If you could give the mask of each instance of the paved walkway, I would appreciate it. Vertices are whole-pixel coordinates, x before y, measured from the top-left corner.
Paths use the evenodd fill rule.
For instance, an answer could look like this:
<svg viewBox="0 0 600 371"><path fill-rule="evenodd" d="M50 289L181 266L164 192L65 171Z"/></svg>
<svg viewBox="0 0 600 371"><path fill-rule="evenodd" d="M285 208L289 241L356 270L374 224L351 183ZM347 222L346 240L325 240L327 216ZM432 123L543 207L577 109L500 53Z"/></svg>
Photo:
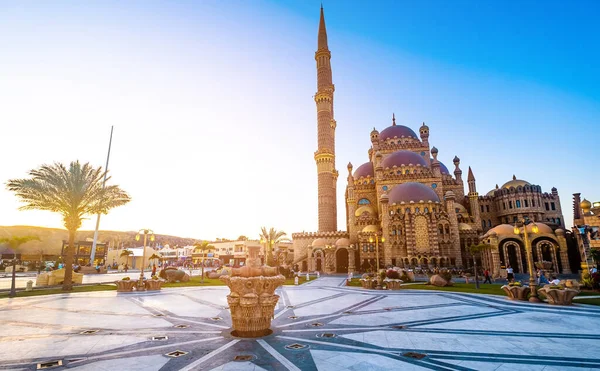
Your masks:
<svg viewBox="0 0 600 371"><path fill-rule="evenodd" d="M164 289L159 293L119 294L112 292L98 292L0 300L1 322L0 369L34 370L39 362L59 361L64 365L53 369L94 370L329 370L335 371L348 370L585 370L600 367L599 349L600 309L592 306L555 307L545 304L515 303L500 297L415 290L397 291L373 291L345 287L343 277L324 277L299 287L290 286L279 290L281 296L272 325L274 334L261 339L240 339L232 337L226 299L228 287Z"/></svg>

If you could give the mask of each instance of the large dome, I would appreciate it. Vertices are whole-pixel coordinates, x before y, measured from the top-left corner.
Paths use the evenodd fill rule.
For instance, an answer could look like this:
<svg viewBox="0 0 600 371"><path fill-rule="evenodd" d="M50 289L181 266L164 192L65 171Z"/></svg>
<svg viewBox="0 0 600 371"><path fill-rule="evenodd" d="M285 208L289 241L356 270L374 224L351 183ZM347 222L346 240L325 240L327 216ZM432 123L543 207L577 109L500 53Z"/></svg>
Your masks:
<svg viewBox="0 0 600 371"><path fill-rule="evenodd" d="M401 150L393 153L384 158L382 162L382 167L385 168L396 166L408 165L411 164L416 165L427 166L426 160L421 156L414 152L406 150Z"/></svg>
<svg viewBox="0 0 600 371"><path fill-rule="evenodd" d="M422 201L426 202L430 201L435 202L439 202L440 200L437 194L429 187L421 183L413 182L396 185L389 193L389 204L407 202L413 201L418 202Z"/></svg>
<svg viewBox="0 0 600 371"><path fill-rule="evenodd" d="M374 177L374 171L372 162L368 162L359 166L354 173L354 178L357 179L361 177L365 177L369 176Z"/></svg>
<svg viewBox="0 0 600 371"><path fill-rule="evenodd" d="M523 180L517 179L515 175L513 175L513 179L505 183L502 187L503 188L509 189L512 187L517 188L520 186L522 187L531 184L528 182Z"/></svg>
<svg viewBox="0 0 600 371"><path fill-rule="evenodd" d="M403 137L407 137L418 138L415 132L411 129L405 126L399 125L393 125L383 130L379 135L380 140L392 139L395 137L399 138Z"/></svg>

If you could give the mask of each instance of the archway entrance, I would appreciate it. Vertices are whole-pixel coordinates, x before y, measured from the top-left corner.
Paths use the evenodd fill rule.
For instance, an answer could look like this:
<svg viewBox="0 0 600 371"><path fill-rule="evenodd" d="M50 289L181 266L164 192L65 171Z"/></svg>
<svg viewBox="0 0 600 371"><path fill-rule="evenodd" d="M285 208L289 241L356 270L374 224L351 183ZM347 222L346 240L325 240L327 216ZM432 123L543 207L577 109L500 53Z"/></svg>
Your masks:
<svg viewBox="0 0 600 371"><path fill-rule="evenodd" d="M348 254L348 250L344 248L341 248L336 251L335 260L336 258L336 273L347 273L348 271L349 259Z"/></svg>
<svg viewBox="0 0 600 371"><path fill-rule="evenodd" d="M308 271L307 261L305 260L303 261L302 262L302 267L301 271L306 272Z"/></svg>
<svg viewBox="0 0 600 371"><path fill-rule="evenodd" d="M322 260L319 256L317 259L316 257L316 271L322 271Z"/></svg>

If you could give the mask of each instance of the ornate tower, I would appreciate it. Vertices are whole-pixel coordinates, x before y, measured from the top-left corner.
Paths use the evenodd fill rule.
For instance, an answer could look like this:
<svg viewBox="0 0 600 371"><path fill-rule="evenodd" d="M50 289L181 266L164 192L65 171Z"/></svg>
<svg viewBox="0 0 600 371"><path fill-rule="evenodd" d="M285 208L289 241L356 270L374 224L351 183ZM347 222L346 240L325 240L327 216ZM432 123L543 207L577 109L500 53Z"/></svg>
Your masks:
<svg viewBox="0 0 600 371"><path fill-rule="evenodd" d="M336 123L333 110L334 86L332 82L332 74L330 62L331 54L328 47L323 8L321 6L320 20L318 36L318 48L315 54L317 69L317 91L314 98L316 103L318 128L318 148L314 155L317 166L318 178L318 228L320 232L337 230L336 187L338 172L335 168L335 133Z"/></svg>
<svg viewBox="0 0 600 371"><path fill-rule="evenodd" d="M482 230L480 212L479 200L479 196L476 189L476 181L473 173L469 165L468 174L468 185L469 191L468 196L470 205L471 213L475 222L477 226L477 230Z"/></svg>

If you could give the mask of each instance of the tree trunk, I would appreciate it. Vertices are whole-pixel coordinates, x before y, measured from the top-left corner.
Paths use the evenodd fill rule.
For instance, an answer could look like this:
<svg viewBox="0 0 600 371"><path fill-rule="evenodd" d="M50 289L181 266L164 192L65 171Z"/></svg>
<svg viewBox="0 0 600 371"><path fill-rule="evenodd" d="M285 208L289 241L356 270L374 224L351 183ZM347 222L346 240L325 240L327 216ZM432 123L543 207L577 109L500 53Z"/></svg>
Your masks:
<svg viewBox="0 0 600 371"><path fill-rule="evenodd" d="M12 272L11 289L9 295L9 297L15 297L16 295L16 252L14 255L12 267Z"/></svg>
<svg viewBox="0 0 600 371"><path fill-rule="evenodd" d="M65 260L65 273L63 285L63 291L72 291L72 277L73 269L74 249L75 231L69 230L69 241L66 253Z"/></svg>
<svg viewBox="0 0 600 371"><path fill-rule="evenodd" d="M477 265L476 258L474 258L474 263L475 277L476 289L478 289L480 288L479 284L478 275L478 270Z"/></svg>

